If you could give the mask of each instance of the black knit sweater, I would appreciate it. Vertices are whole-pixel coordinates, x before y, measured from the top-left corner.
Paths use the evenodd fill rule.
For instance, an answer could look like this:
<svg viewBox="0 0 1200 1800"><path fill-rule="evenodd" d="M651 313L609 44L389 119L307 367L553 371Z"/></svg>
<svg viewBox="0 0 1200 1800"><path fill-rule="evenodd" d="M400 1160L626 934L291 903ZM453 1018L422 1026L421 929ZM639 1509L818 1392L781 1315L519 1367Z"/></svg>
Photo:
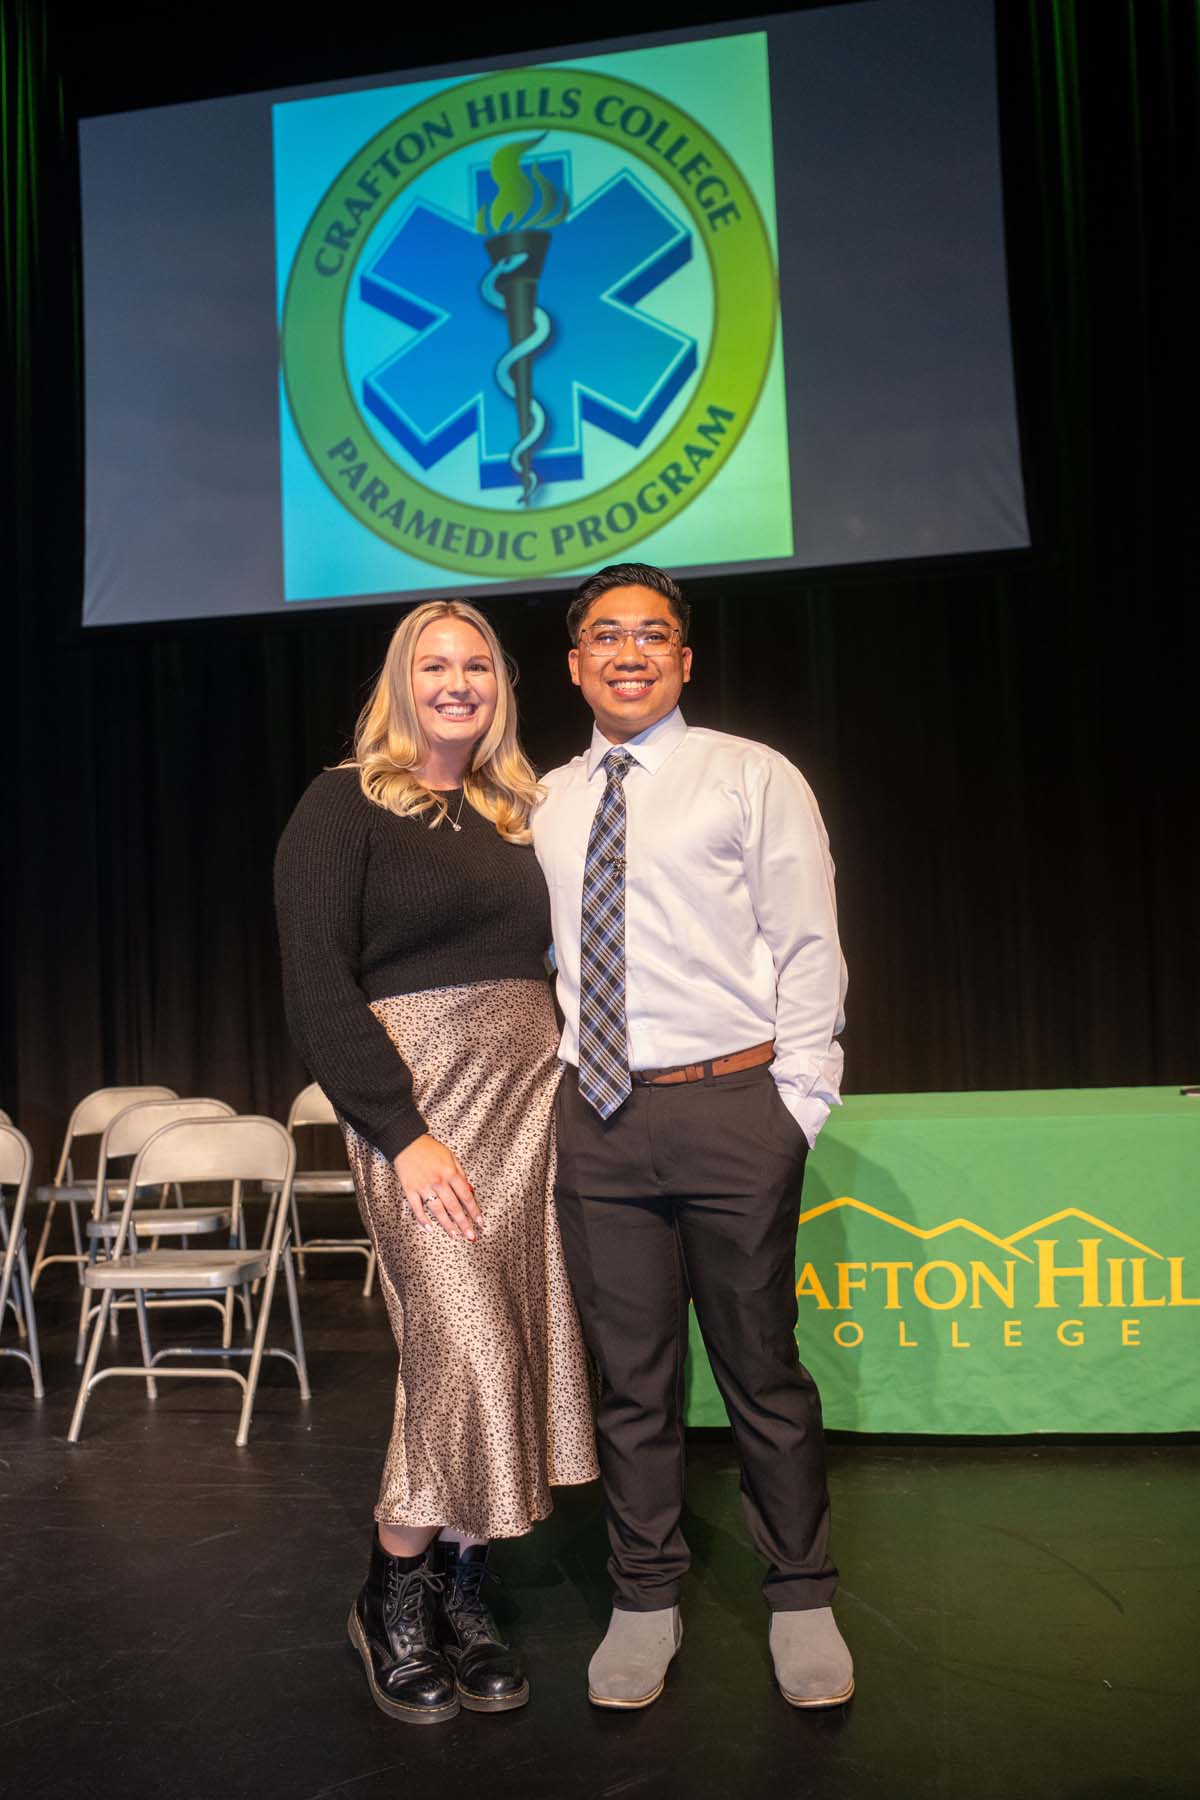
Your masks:
<svg viewBox="0 0 1200 1800"><path fill-rule="evenodd" d="M463 807L456 833L447 821L430 831L427 817L400 818L364 798L356 769L337 769L320 774L305 792L281 838L275 862L275 892L288 1023L300 1056L339 1112L390 1159L428 1128L413 1099L412 1076L368 1002L399 994L502 978L544 978L543 956L550 940L549 896L532 848L509 844L468 804ZM459 795L449 795L450 818L456 818Z"/></svg>

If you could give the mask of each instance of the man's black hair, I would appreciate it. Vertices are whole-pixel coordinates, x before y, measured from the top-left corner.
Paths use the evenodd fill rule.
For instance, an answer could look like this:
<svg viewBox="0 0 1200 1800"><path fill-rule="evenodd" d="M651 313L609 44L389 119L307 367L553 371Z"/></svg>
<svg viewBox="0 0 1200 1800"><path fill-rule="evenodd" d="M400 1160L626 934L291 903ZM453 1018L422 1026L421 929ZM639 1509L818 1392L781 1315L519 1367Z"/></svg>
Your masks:
<svg viewBox="0 0 1200 1800"><path fill-rule="evenodd" d="M667 600L680 632L681 643L687 642L691 610L677 582L663 571L655 567L638 563L627 563L607 566L589 577L577 588L568 609L566 622L572 644L577 646L583 619L592 603L605 593L614 589L636 586L648 588Z"/></svg>

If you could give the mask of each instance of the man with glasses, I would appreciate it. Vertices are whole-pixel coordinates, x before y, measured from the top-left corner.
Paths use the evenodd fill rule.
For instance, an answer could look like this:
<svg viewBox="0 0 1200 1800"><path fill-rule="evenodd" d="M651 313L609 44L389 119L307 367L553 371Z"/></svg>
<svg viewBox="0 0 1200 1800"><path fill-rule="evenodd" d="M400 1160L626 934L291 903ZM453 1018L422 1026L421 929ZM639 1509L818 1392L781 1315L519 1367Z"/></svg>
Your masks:
<svg viewBox="0 0 1200 1800"><path fill-rule="evenodd" d="M557 1210L583 1330L600 1372L598 1431L615 1593L611 1624L588 1669L589 1698L600 1707L638 1708L656 1699L681 1638L678 1589L690 1557L680 1529L684 1479L683 1380L690 1296L734 1433L750 1535L769 1564L764 1583L775 1672L784 1697L801 1708L839 1705L853 1692L852 1660L829 1609L834 1590L819 1394L796 1351L795 1241L805 1157L839 1092L844 968L837 935L832 863L816 800L797 769L763 744L685 725L678 702L691 673L690 610L673 578L644 564L605 568L579 586L568 612L569 669L596 721L588 751L545 777L546 798L533 817L535 848L551 889L565 1070L558 1098Z"/></svg>

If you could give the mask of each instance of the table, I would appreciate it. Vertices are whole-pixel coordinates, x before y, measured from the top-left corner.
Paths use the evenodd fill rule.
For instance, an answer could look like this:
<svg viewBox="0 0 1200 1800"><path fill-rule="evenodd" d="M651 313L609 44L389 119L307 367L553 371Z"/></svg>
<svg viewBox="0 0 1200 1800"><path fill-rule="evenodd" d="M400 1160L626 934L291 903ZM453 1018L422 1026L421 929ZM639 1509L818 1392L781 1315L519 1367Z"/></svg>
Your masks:
<svg viewBox="0 0 1200 1800"><path fill-rule="evenodd" d="M797 1243L798 1340L801 1358L819 1381L827 1426L864 1432L962 1434L1181 1432L1200 1429L1200 1098L1183 1098L1178 1087L854 1096L832 1114L808 1163ZM695 1426L726 1423L693 1313L687 1418Z"/></svg>

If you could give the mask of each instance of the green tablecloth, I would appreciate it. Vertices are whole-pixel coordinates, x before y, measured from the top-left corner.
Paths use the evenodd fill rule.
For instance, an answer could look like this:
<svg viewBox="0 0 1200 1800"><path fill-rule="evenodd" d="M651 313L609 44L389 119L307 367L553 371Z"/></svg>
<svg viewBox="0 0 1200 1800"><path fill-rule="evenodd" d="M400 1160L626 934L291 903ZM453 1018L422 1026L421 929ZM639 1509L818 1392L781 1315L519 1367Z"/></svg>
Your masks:
<svg viewBox="0 0 1200 1800"><path fill-rule="evenodd" d="M827 1426L871 1432L970 1433L1191 1431L1200 1426L1200 1104L1171 1088L851 1097L830 1119L808 1164L797 1244L800 1355L820 1384ZM726 1423L693 1314L687 1417L695 1425Z"/></svg>

